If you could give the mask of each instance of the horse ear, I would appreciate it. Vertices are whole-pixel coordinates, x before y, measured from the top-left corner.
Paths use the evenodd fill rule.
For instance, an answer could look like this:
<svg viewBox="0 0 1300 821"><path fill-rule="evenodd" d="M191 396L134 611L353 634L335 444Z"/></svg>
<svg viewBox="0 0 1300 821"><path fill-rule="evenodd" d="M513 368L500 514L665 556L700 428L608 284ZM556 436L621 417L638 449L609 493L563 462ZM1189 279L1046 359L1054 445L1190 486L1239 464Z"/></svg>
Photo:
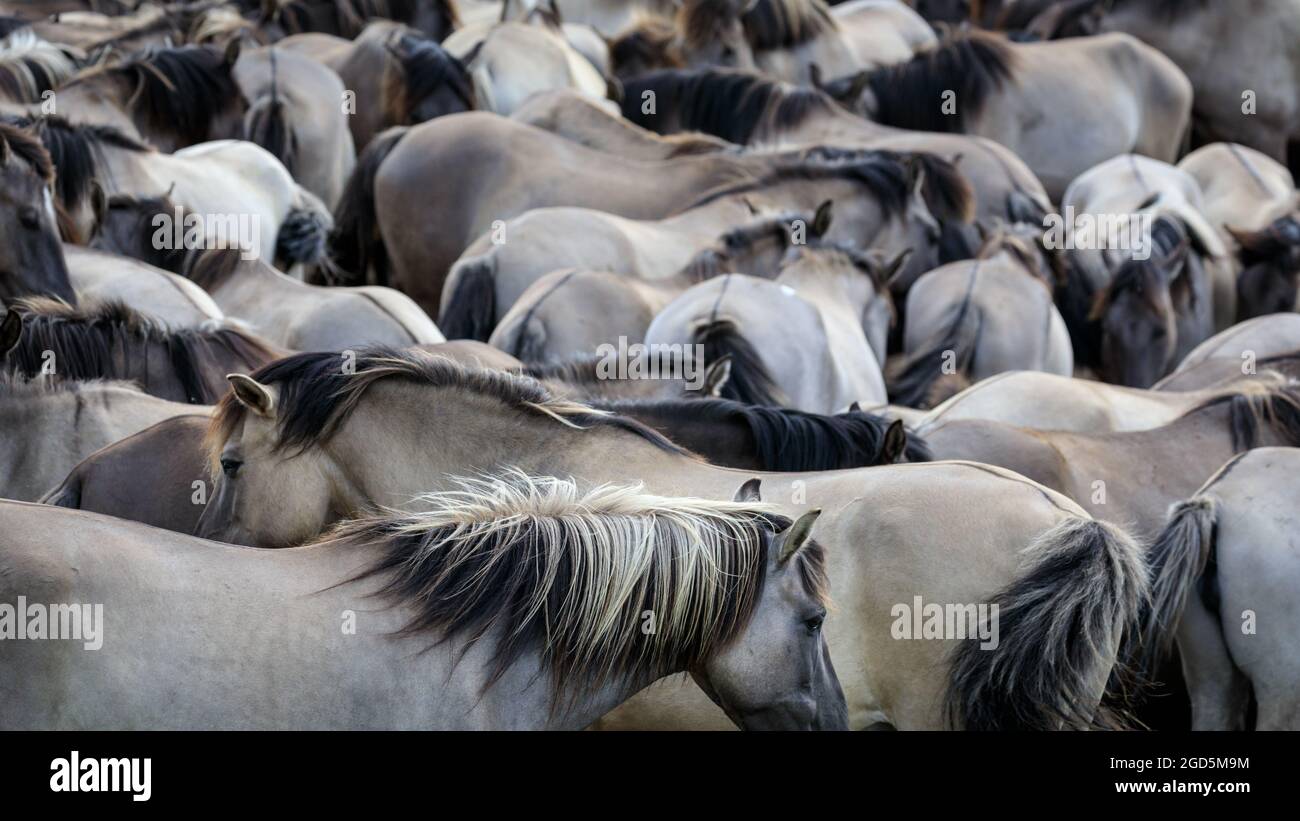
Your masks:
<svg viewBox="0 0 1300 821"><path fill-rule="evenodd" d="M92 237L98 234L108 210L108 198L104 189L98 180L91 180L91 203L94 222L92 229Z"/></svg>
<svg viewBox="0 0 1300 821"><path fill-rule="evenodd" d="M15 310L9 309L0 324L0 356L5 355L19 343L23 322L21 315Z"/></svg>
<svg viewBox="0 0 1300 821"><path fill-rule="evenodd" d="M849 407L847 412L854 413L861 412L860 402L855 400Z"/></svg>
<svg viewBox="0 0 1300 821"><path fill-rule="evenodd" d="M907 441L907 433L901 420L895 420L889 426L885 432L876 462L881 465L893 464L899 461L906 449Z"/></svg>
<svg viewBox="0 0 1300 821"><path fill-rule="evenodd" d="M274 418L275 408L275 398L270 388L243 374L228 374L227 378L231 384L236 399L242 404L257 415L267 418Z"/></svg>
<svg viewBox="0 0 1300 821"><path fill-rule="evenodd" d="M230 40L226 45L223 57L224 66L230 67L234 66L239 57L242 46L241 38L235 37Z"/></svg>
<svg viewBox="0 0 1300 821"><path fill-rule="evenodd" d="M779 543L778 556L778 564L784 564L791 558L809 541L813 527L822 511L818 508L808 512L799 517L794 523L777 537Z"/></svg>
<svg viewBox="0 0 1300 821"><path fill-rule="evenodd" d="M754 503L761 502L761 478L755 477L748 480L741 485L735 493L733 501L740 503Z"/></svg>
<svg viewBox="0 0 1300 821"><path fill-rule="evenodd" d="M605 78L606 84L606 95L608 99L621 105L624 99L624 87L621 81L616 76L610 75Z"/></svg>
<svg viewBox="0 0 1300 821"><path fill-rule="evenodd" d="M705 373L703 390L706 396L715 398L720 397L723 389L730 378L732 361L729 353L717 359L708 366Z"/></svg>
<svg viewBox="0 0 1300 821"><path fill-rule="evenodd" d="M816 210L812 224L810 228L813 236L819 237L824 237L826 233L830 228L833 216L833 200L828 199L819 205Z"/></svg>

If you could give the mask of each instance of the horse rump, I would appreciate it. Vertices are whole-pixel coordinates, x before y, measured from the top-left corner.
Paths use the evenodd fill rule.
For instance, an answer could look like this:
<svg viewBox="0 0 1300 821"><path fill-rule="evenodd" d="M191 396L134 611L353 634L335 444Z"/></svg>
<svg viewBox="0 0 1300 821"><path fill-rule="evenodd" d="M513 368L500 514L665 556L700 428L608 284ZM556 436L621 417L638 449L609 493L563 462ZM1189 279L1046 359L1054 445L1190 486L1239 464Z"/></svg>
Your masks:
<svg viewBox="0 0 1300 821"><path fill-rule="evenodd" d="M752 405L765 406L785 406L788 402L753 346L741 333L733 320L715 318L695 328L692 335L692 344L702 351L703 363L696 363L703 367L729 355L731 363L730 375L721 390L721 397Z"/></svg>
<svg viewBox="0 0 1300 821"><path fill-rule="evenodd" d="M495 263L490 253L456 264L447 277L453 284L444 307L439 316L438 324L447 339L468 339L486 342L490 337L495 325L496 306L495 279Z"/></svg>
<svg viewBox="0 0 1300 821"><path fill-rule="evenodd" d="M245 139L262 147L275 156L292 175L296 177L297 141L286 107L278 96L268 95L254 102L245 116Z"/></svg>
<svg viewBox="0 0 1300 821"><path fill-rule="evenodd" d="M367 283L387 284L387 256L379 230L374 198L374 185L379 168L410 129L406 126L395 126L376 136L363 150L341 195L334 214L334 227L328 236L326 252L320 264L326 279L333 284L352 285ZM372 270L375 275L372 281L368 276Z"/></svg>
<svg viewBox="0 0 1300 821"><path fill-rule="evenodd" d="M1039 537L1029 550L1034 564L996 596L999 641L993 649L983 649L981 638L963 640L952 655L946 705L951 725L968 730L1122 729L1128 726L1125 705L1131 677L1122 662L1124 649L1137 633L1148 594L1147 569L1138 544L1118 526L1088 518L1071 517Z"/></svg>
<svg viewBox="0 0 1300 821"><path fill-rule="evenodd" d="M967 298L953 322L933 336L921 350L903 360L888 383L890 403L915 408L931 408L970 385L968 373L974 357L981 325L979 312Z"/></svg>

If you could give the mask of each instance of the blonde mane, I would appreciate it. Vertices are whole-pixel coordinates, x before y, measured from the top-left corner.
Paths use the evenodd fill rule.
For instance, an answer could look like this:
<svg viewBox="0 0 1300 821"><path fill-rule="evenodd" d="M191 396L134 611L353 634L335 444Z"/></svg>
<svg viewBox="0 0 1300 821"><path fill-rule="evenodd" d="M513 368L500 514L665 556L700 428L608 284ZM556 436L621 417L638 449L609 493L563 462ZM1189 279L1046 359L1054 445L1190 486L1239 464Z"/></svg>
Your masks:
<svg viewBox="0 0 1300 821"><path fill-rule="evenodd" d="M375 594L414 610L403 633L438 632L442 639L465 635L470 645L493 630L499 635L490 687L530 645L538 645L556 693L575 685L580 690L615 680L655 678L699 665L738 634L749 621L766 579L770 533L788 524L765 505L648 495L640 485L603 485L581 492L573 479L530 476L516 469L495 477L453 479L457 489L417 498L423 513L385 512L341 524L326 537L380 546L382 558L349 582L383 576L385 582ZM798 554L809 591L824 597L826 586L819 547ZM647 612L654 618L653 630L643 629Z"/></svg>

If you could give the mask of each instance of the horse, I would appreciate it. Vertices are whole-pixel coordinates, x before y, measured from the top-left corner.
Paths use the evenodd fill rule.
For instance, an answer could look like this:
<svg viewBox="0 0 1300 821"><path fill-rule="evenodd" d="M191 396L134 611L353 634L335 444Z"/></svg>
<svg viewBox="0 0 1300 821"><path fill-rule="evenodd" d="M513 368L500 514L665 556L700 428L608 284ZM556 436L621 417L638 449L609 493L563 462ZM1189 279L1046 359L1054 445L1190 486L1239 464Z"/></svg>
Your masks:
<svg viewBox="0 0 1300 821"><path fill-rule="evenodd" d="M676 9L675 0L550 0L549 5L564 22L590 26L606 38L612 38L644 18L671 15ZM521 13L513 10L511 0L504 3L484 2L483 19L515 19ZM462 17L468 17L474 4L481 0L461 0ZM523 8L524 2L514 3Z"/></svg>
<svg viewBox="0 0 1300 821"><path fill-rule="evenodd" d="M907 254L884 264L859 252L839 247L791 246L775 280L765 280L741 274L727 274L691 287L656 316L645 335L648 346L686 343L700 347L706 364L730 355L730 375L720 395L749 404L786 406L814 413L832 414L858 401L872 403L884 401L885 389L878 352L883 350L894 315L887 283Z"/></svg>
<svg viewBox="0 0 1300 821"><path fill-rule="evenodd" d="M76 49L43 40L30 29L19 29L0 39L0 100L16 103L39 103L44 95L75 74L80 68L79 61L84 57Z"/></svg>
<svg viewBox="0 0 1300 821"><path fill-rule="evenodd" d="M761 474L765 497L797 519L813 502L824 511L812 535L825 548L835 610L828 616L827 639L848 703L852 729L886 722L901 729L963 727L971 729L1084 727L1118 723L1112 701L1100 701L1145 587L1145 571L1134 542L1117 527L1093 521L1068 499L1007 471L983 465L922 463L823 473ZM415 494L448 488L448 475L490 473L506 466L598 484L635 474L651 492L730 500L750 473L709 466L636 423L553 395L533 380L487 371L470 371L415 352L379 351L361 353L349 372L335 354L301 354L234 381L212 424L209 453L218 488L201 517L198 535L266 546L295 544L312 537L340 517L375 504L408 507ZM939 602L999 602L1005 625L997 649L979 651L979 640L899 641L890 637L890 607L918 595ZM657 727L718 726L724 717L698 690L675 685L646 692L622 726ZM1032 606L1019 596L1040 591Z"/></svg>
<svg viewBox="0 0 1300 821"><path fill-rule="evenodd" d="M1058 304L1070 330L1078 363L1091 368L1101 367L1101 340L1097 318L1118 270L1131 260L1142 264L1129 269L1149 267L1186 241L1189 247L1167 260L1175 264L1184 255L1192 276L1168 284L1196 298L1177 309L1185 318L1189 307L1199 316L1193 336L1176 337L1170 332L1146 353L1151 360L1161 350L1174 361L1148 362L1146 368L1160 371L1145 378L1157 379L1202 339L1233 324L1236 311L1236 287L1226 247L1202 212L1203 198L1194 178L1178 168L1147 157L1124 155L1100 164L1072 182L1062 202L1064 232L1054 231L1053 244L1067 250L1066 281L1058 290ZM1211 323L1208 329L1200 323L1206 310ZM1165 344L1176 341L1177 351L1168 351ZM1142 323L1147 334L1154 330L1150 323Z"/></svg>
<svg viewBox="0 0 1300 821"><path fill-rule="evenodd" d="M1295 248L1300 241L1295 215L1300 209L1300 201L1291 172L1282 164L1253 149L1235 143L1215 143L1196 150L1182 160L1178 167L1192 176L1200 186L1204 196L1203 210L1210 223L1220 230L1224 243L1232 250L1237 288L1237 321L1296 308L1296 277L1300 264Z"/></svg>
<svg viewBox="0 0 1300 821"><path fill-rule="evenodd" d="M1262 369L1266 360L1276 357L1286 357L1300 349L1300 316L1291 311L1251 319L1235 325L1203 342L1184 357L1173 371L1153 387L1157 390L1190 390L1206 387L1225 378L1230 379L1253 374Z"/></svg>
<svg viewBox="0 0 1300 821"><path fill-rule="evenodd" d="M28 296L49 296L75 304L76 296L71 285L59 241L60 229L66 222L66 215L61 215L54 201L55 170L49 154L39 141L23 130L0 120L0 302Z"/></svg>
<svg viewBox="0 0 1300 821"><path fill-rule="evenodd" d="M1190 152L1176 166L1196 181L1202 193L1202 210L1210 224L1220 231L1225 243L1231 244L1232 233L1257 231L1300 209L1300 199L1292 174L1285 166L1262 153L1243 145L1232 143L1214 143Z"/></svg>
<svg viewBox="0 0 1300 821"><path fill-rule="evenodd" d="M356 38L370 21L377 19L389 20L404 24L436 41L442 41L460 25L459 17L454 0L252 0L250 5L262 7L256 11L257 26L273 40L300 33L317 32L350 40Z"/></svg>
<svg viewBox="0 0 1300 821"><path fill-rule="evenodd" d="M34 502L58 483L83 459L98 450L167 418L195 412L195 406L148 396L126 382L27 379L6 369L0 372L0 472L0 497ZM0 345L10 330L0 331ZM18 313L10 309L7 317L18 317ZM6 319L2 329L14 320Z"/></svg>
<svg viewBox="0 0 1300 821"><path fill-rule="evenodd" d="M258 259L247 259L240 249L213 248L181 249L157 249L153 240L157 215L175 213L175 207L165 198L134 198L119 194L110 199L96 230L93 247L142 260L148 264L177 274L209 295L222 314L243 321L268 341L280 347L297 350L341 350L367 343L403 345L442 343L446 339L426 315L405 295L384 287L329 288L308 284L289 276Z"/></svg>
<svg viewBox="0 0 1300 821"><path fill-rule="evenodd" d="M693 155L735 150L728 142L700 133L661 135L635 125L610 108L608 103L594 100L571 89L554 89L533 95L511 115L511 119L542 129L595 150L629 159L655 161Z"/></svg>
<svg viewBox="0 0 1300 821"><path fill-rule="evenodd" d="M759 218L728 231L670 276L651 279L603 270L560 269L544 275L527 288L502 317L488 342L521 358L533 362L564 358L576 352L590 352L621 337L633 342L642 342L653 318L675 298L697 283L730 271L744 271L753 276L774 277L779 271L781 261L793 240L816 241L829 228L830 200L825 201L816 213L790 212ZM802 236L793 233L801 226Z"/></svg>
<svg viewBox="0 0 1300 821"><path fill-rule="evenodd" d="M279 160L296 181L330 207L337 202L356 162L356 151L344 106L345 88L342 80L325 66L304 56L273 46L242 50L233 68L233 76L249 107L244 119L244 138L263 147Z"/></svg>
<svg viewBox="0 0 1300 821"><path fill-rule="evenodd" d="M1128 388L1095 381L1037 371L1008 371L983 379L939 404L918 418L906 420L909 427L921 436L930 427L956 420L971 419L991 420L1017 427L1092 434L1146 430L1167 425L1210 400L1237 390L1235 383L1185 391L1170 391Z"/></svg>
<svg viewBox="0 0 1300 821"><path fill-rule="evenodd" d="M941 258L943 233L969 213L969 191L953 167L935 157L898 155L891 152L823 150L796 153L772 158L772 169L756 180L714 190L683 210L658 221L630 220L591 209L555 208L533 210L479 237L450 269L443 291L439 322L451 336L485 339L530 284L542 275L558 269L574 267L620 273L648 280L659 280L678 272L722 233L734 228L749 235L741 223L753 223L754 235L784 237L783 218L767 216L792 210L811 212L828 202L835 202L836 219L818 232L816 219L794 216L802 225L803 240L820 237L858 248L873 248L889 255L913 247L925 265ZM733 272L760 274L737 266Z"/></svg>
<svg viewBox="0 0 1300 821"><path fill-rule="evenodd" d="M829 77L839 77L872 65L884 65L905 60L935 45L934 33L921 17L901 3L861 0L831 8L820 0L684 0L675 20L676 36L664 44L665 54L658 67L676 62L689 67L719 66L749 70L757 69L779 80L808 84L817 70Z"/></svg>
<svg viewBox="0 0 1300 821"><path fill-rule="evenodd" d="M347 98L355 108L346 119L357 152L363 150L377 133L393 126L418 124L447 114L478 109L474 84L467 67L438 43L403 25L376 19L351 41L320 34L294 35L278 42L277 49L307 56L333 70L342 81L344 88L354 93Z"/></svg>
<svg viewBox="0 0 1300 821"><path fill-rule="evenodd" d="M580 402L674 400L703 397L718 398L731 373L731 357L723 357L706 363L689 348L653 351L645 346L629 346L624 350L614 349L595 354L581 353L550 360L521 363L518 368L503 368L514 374L534 379L555 396ZM455 340L445 344L485 344L466 340Z"/></svg>
<svg viewBox="0 0 1300 821"><path fill-rule="evenodd" d="M82 246L64 244L63 253L68 265L70 281L80 299L92 302L118 301L139 313L155 317L172 327L195 327L225 318L222 310L202 288L182 276L129 257Z"/></svg>
<svg viewBox="0 0 1300 821"><path fill-rule="evenodd" d="M1300 705L1295 701L1299 676L1294 636L1280 626L1287 623L1300 573L1295 561L1295 498L1290 486L1300 466L1300 452L1294 448L1257 448L1232 458L1189 497L1171 506L1167 524L1152 546L1153 604L1143 626L1144 667L1153 667L1176 646L1191 699L1193 730L1294 730L1300 727ZM1245 619L1258 620L1259 632L1245 630Z"/></svg>
<svg viewBox="0 0 1300 821"><path fill-rule="evenodd" d="M499 224L536 207L566 205L602 211L633 219L659 219L699 203L709 194L759 179L790 160L786 154L742 156L707 154L660 162L631 162L585 148L546 132L480 111L447 116L406 130L392 129L365 150L337 212L326 273L339 283L372 276L373 281L395 285L432 313L438 307L445 272L470 243ZM935 222L929 226L933 241L962 231L969 217L967 188L938 161L924 165L935 172L916 179ZM823 149L809 157L823 165L850 164L866 156L863 152ZM416 209L431 214L431 223L414 227L407 216Z"/></svg>
<svg viewBox="0 0 1300 821"><path fill-rule="evenodd" d="M155 3L137 3L135 8L128 8L125 3L102 3L102 7L44 16L30 22L30 30L43 40L59 43L83 51L93 64L118 53L129 54L141 49L183 40L185 34L184 19L189 16L189 10L174 4L167 8Z"/></svg>
<svg viewBox="0 0 1300 821"><path fill-rule="evenodd" d="M1124 263L1107 286L1097 296L1089 318L1100 336L1097 371L1102 380L1129 387L1148 388L1171 371L1195 346L1210 338L1215 332L1212 287L1179 223L1161 216L1152 228L1152 258L1144 260L1131 259Z"/></svg>
<svg viewBox="0 0 1300 821"><path fill-rule="evenodd" d="M597 100L604 99L611 93L611 85L598 66L572 46L560 26L552 22L537 24L509 21L496 24L484 31L461 30L444 42L444 47L468 68L478 109L509 116L534 94L556 89L569 88Z"/></svg>
<svg viewBox="0 0 1300 821"><path fill-rule="evenodd" d="M222 394L225 374L250 372L286 353L238 327L222 322L213 327L171 329L152 318L133 311L120 302L88 303L76 308L49 298L28 298L8 305L23 316L23 330L18 344L9 352L7 366L30 379L47 373L62 381L103 379L134 381L154 397L195 404L212 404Z"/></svg>
<svg viewBox="0 0 1300 821"><path fill-rule="evenodd" d="M813 414L791 409L753 406L714 397L681 400L638 400L592 401L590 406L637 420L713 464L731 468L778 472L825 471L930 460L928 448L922 439L904 429L903 424L856 408L836 415Z"/></svg>
<svg viewBox="0 0 1300 821"><path fill-rule="evenodd" d="M1172 61L1132 36L1117 34L1047 43L1014 43L997 34L975 31L952 36L935 49L919 54L907 62L871 71L835 85L837 97L851 109L878 123L915 130L965 133L985 137L1008 147L1030 167L1054 200L1060 198L1071 181L1091 167L1118 155L1136 153L1175 163L1192 119L1192 85ZM1095 104L1084 107L1061 107L1061 99L1091 100Z"/></svg>
<svg viewBox="0 0 1300 821"><path fill-rule="evenodd" d="M1054 280L1044 278L1039 249L1006 232L990 237L972 261L949 263L919 277L908 292L901 359L891 366L888 377L890 402L916 408L934 407L974 382L1010 370L1034 370L1067 377L1073 374L1074 359L1069 332L1053 301Z"/></svg>
<svg viewBox="0 0 1300 821"><path fill-rule="evenodd" d="M31 129L44 142L58 171L57 190L59 205L71 216L74 239L90 239L102 217L103 206L95 192L100 187L106 195L123 194L164 200L177 209L152 223L155 233L151 241L156 248L178 252L196 247L238 247L270 263L278 261L286 268L314 262L322 251L331 222L330 212L316 196L298 184L271 152L244 140L223 140L195 145L171 154L159 152L113 127L80 125L53 115L34 119L18 118L15 122Z"/></svg>
<svg viewBox="0 0 1300 821"><path fill-rule="evenodd" d="M700 131L740 145L789 148L834 145L931 154L955 164L975 192L976 221L990 227L1002 222L1030 222L1040 225L1052 208L1043 184L1014 153L994 141L962 134L915 132L872 123L847 111L822 89L790 86L752 73L710 70L702 71L661 71L626 82L622 114L630 121L664 135L684 131ZM973 236L947 238L946 262L969 257L977 243ZM903 278L910 281L927 269L909 270ZM653 110L643 111L645 100L655 99Z"/></svg>
<svg viewBox="0 0 1300 821"><path fill-rule="evenodd" d="M1191 495L1230 457L1255 447L1300 445L1300 393L1295 383L1274 373L1239 383L1235 390L1219 392L1168 425L1147 430L1094 434L1020 428L989 420L952 420L924 426L923 435L936 459L971 459L1013 470L1077 501L1095 517L1124 525L1147 544L1160 533L1168 506Z"/></svg>
<svg viewBox="0 0 1300 821"><path fill-rule="evenodd" d="M56 88L57 108L78 123L112 126L130 137L143 138L164 154L199 143L242 136L247 104L232 73L239 54L239 41L235 41L223 52L204 46L191 45L172 48L151 48L120 63L86 68Z"/></svg>
<svg viewBox="0 0 1300 821"><path fill-rule="evenodd" d="M817 512L793 522L769 511L751 486L734 502L654 496L628 484L580 489L575 481L510 473L427 494L420 512L375 514L345 524L314 544L287 551L248 551L72 510L3 501L5 592L41 597L60 584L68 598L104 603L118 625L111 659L135 658L131 677L109 676L99 655L67 642L43 642L38 650L4 644L1 684L10 695L0 709L0 727L262 728L580 729L655 680L688 670L737 725L748 729L846 729L845 701L821 631L829 603L823 549L809 538ZM160 644L181 648L199 624L212 662L187 665L183 696L160 696L174 678L159 674L171 661L151 662ZM345 610L364 612L357 635L315 640L316 650L303 653L306 631ZM269 674L291 676L304 697L251 703L243 694ZM241 580L220 605L198 605L195 593ZM167 581L150 597L137 595L140 580L164 565ZM81 681L100 681L93 699L76 697ZM646 609L659 615L654 632L639 630ZM176 610L162 620L155 611L170 600ZM91 545L84 537L87 527L102 535ZM252 656L241 645L258 636Z"/></svg>
<svg viewBox="0 0 1300 821"><path fill-rule="evenodd" d="M81 460L59 484L39 499L40 504L90 511L191 535L206 501L208 483L203 438L211 418L205 414L188 413L170 417L103 447Z"/></svg>
<svg viewBox="0 0 1300 821"><path fill-rule="evenodd" d="M1127 32L1163 52L1185 72L1195 90L1195 119L1201 140L1235 142L1257 149L1278 162L1288 162L1288 143L1300 139L1300 59L1287 46L1300 38L1300 17L1290 0L1260 0L1252 5L1249 14L1240 14L1238 8L1204 0L1077 0L1052 6L1030 25L1030 29L1048 38L1098 32ZM1277 77L1275 83L1259 84L1257 77ZM1248 107L1242 93L1248 89L1252 91Z"/></svg>

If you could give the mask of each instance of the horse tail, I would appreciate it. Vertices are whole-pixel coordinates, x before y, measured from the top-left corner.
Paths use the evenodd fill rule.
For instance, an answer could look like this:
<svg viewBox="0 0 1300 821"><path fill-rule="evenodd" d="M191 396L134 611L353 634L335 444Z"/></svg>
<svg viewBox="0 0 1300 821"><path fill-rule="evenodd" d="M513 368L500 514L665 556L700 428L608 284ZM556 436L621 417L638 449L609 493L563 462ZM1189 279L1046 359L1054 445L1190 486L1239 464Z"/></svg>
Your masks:
<svg viewBox="0 0 1300 821"><path fill-rule="evenodd" d="M245 139L261 146L277 157L289 172L296 177L297 141L287 108L278 92L277 63L276 51L273 46L270 51L270 67L271 71L270 92L253 103L245 117Z"/></svg>
<svg viewBox="0 0 1300 821"><path fill-rule="evenodd" d="M375 281L383 285L387 280L387 256L379 230L374 198L374 185L379 168L410 129L406 126L397 126L389 129L372 139L361 154L341 195L334 214L334 228L328 236L326 257L321 261L327 279L337 284L356 284L366 281L369 271L375 271Z"/></svg>
<svg viewBox="0 0 1300 821"><path fill-rule="evenodd" d="M493 346L510 354L524 363L540 362L546 360L545 349L547 336L544 322L530 311L526 314L512 319L499 325L492 335L490 342Z"/></svg>
<svg viewBox="0 0 1300 821"><path fill-rule="evenodd" d="M751 405L782 406L787 404L786 398L752 345L741 333L733 320L714 318L694 329L691 342L703 350L703 363L698 363L702 368L724 357L730 357L730 374L721 391L721 396Z"/></svg>
<svg viewBox="0 0 1300 821"><path fill-rule="evenodd" d="M291 206L276 236L276 259L287 262L286 269L296 263L313 265L325 259L327 242L332 222L332 216L323 202L308 190L299 187L295 205Z"/></svg>
<svg viewBox="0 0 1300 821"><path fill-rule="evenodd" d="M974 358L982 324L979 309L972 304L969 291L954 321L934 335L918 352L906 358L889 384L889 400L893 404L917 408L932 406L948 396L940 396L941 381L949 386L942 392L950 396L969 384L967 374Z"/></svg>
<svg viewBox="0 0 1300 821"><path fill-rule="evenodd" d="M951 725L969 730L1027 730L1125 728L1125 715L1109 704L1123 687L1124 670L1117 662L1126 639L1138 630L1143 606L1147 599L1147 570L1139 546L1126 532L1112 524L1078 516L1069 518L1035 540L1028 552L1033 562L1028 571L995 596L992 623L997 627L992 648L986 649L979 638L965 640L952 655L946 705Z"/></svg>
<svg viewBox="0 0 1300 821"><path fill-rule="evenodd" d="M439 317L438 325L448 339L468 339L487 342L492 333L496 319L495 258L489 253L456 263L448 275L452 286Z"/></svg>
<svg viewBox="0 0 1300 821"><path fill-rule="evenodd" d="M1148 558L1151 568L1152 594L1150 604L1143 616L1139 643L1135 642L1125 651L1132 665L1150 675L1171 652L1177 627L1194 587L1201 581L1215 576L1217 504L1213 497L1201 494L1171 506L1166 526L1149 550Z"/></svg>
<svg viewBox="0 0 1300 821"><path fill-rule="evenodd" d="M81 466L77 465L69 474L62 483L39 499L40 504L76 509L81 508L81 502L83 478Z"/></svg>

